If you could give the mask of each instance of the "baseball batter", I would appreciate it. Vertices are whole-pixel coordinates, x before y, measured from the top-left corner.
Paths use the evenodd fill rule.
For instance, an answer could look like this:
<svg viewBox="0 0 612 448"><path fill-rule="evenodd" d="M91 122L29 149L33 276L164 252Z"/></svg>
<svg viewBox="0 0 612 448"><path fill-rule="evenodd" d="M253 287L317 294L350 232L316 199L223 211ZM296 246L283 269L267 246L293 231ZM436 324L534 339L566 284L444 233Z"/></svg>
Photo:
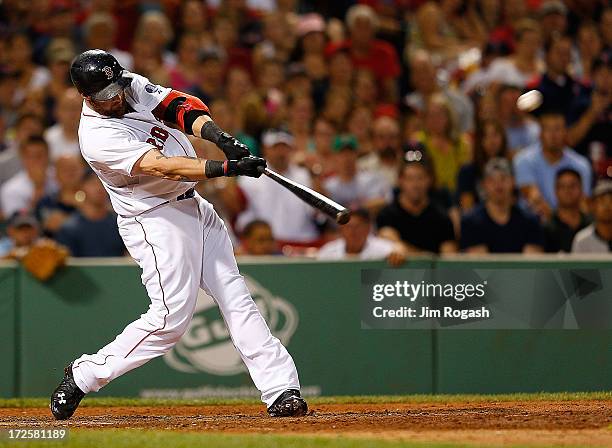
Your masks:
<svg viewBox="0 0 612 448"><path fill-rule="evenodd" d="M246 146L216 126L204 102L187 94L152 84L145 77L125 71L113 56L101 50L89 50L76 57L70 68L72 81L84 98L79 129L79 139L82 155L101 180L116 212L119 231L128 250L142 270L142 281L151 300L148 310L128 326L114 340L94 354L84 354L66 366L63 380L51 396L51 411L57 420L71 417L85 394L97 391L115 378L167 352L183 335L192 317L200 287L214 298L230 332L232 340L247 368L271 416L300 416L307 412L307 404L300 396L298 375L292 358L280 341L273 336L254 303L236 264L226 226L209 203L194 192L195 182L220 176L260 176L266 160L251 156ZM199 157L185 134L193 135L213 142L226 154L226 161L205 160Z"/></svg>

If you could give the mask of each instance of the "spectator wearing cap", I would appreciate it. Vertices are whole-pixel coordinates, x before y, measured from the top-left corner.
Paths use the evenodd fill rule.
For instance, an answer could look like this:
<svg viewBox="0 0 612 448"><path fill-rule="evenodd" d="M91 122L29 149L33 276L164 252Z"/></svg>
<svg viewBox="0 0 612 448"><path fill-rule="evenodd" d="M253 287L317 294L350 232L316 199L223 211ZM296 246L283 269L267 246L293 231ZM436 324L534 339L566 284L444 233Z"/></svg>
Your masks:
<svg viewBox="0 0 612 448"><path fill-rule="evenodd" d="M394 198L393 202L382 209L376 220L379 236L397 242L403 243L409 253L454 253L457 249L454 232L453 225L449 217L432 205L429 199L428 192L431 185L431 178L429 169L422 160L415 160L404 163L400 169L398 180L399 194Z"/></svg>
<svg viewBox="0 0 612 448"><path fill-rule="evenodd" d="M34 215L26 211L16 211L10 217L7 222L7 229L6 227L7 236L0 239L0 258L10 257L18 254L31 246L39 237L39 225Z"/></svg>
<svg viewBox="0 0 612 448"><path fill-rule="evenodd" d="M34 209L35 214L42 226L42 229L46 236L52 237L59 229L70 215L75 211L81 194L80 190L82 175L84 168L84 161L79 153L78 155L63 155L57 158L54 163L55 175L58 187L57 192L46 195L37 203Z"/></svg>
<svg viewBox="0 0 612 448"><path fill-rule="evenodd" d="M349 7L346 16L346 22L350 37L345 41L329 48L330 53L339 48L348 48L354 67L367 69L373 72L381 88L383 100L394 102L397 98L397 87L396 82L401 72L401 68L397 54L393 46L386 42L375 38L376 30L378 26L378 18L374 10L366 5L360 4Z"/></svg>
<svg viewBox="0 0 612 448"><path fill-rule="evenodd" d="M201 51L199 57L197 80L196 86L192 89L191 93L201 99L204 103L209 104L215 100L223 96L223 62L218 51L212 49Z"/></svg>
<svg viewBox="0 0 612 448"><path fill-rule="evenodd" d="M543 67L538 55L542 42L541 30L539 24L531 19L523 19L517 24L516 31L516 42L514 54L506 58L499 58L492 63L489 70L489 83L506 84L514 85L520 88L524 88L529 81L543 71Z"/></svg>
<svg viewBox="0 0 612 448"><path fill-rule="evenodd" d="M73 257L117 257L125 255L125 248L117 227L116 216L111 209L106 191L98 178L93 171L89 170L83 177L81 183L81 200L77 206L78 211L74 213L65 221L56 234L56 240L68 248Z"/></svg>
<svg viewBox="0 0 612 448"><path fill-rule="evenodd" d="M513 85L507 84L502 86L497 90L496 101L496 110L497 116L504 127L509 151L511 155L517 154L526 148L534 145L538 143L540 134L540 127L538 122L525 112L520 110L517 105L517 100L522 93L522 89Z"/></svg>
<svg viewBox="0 0 612 448"><path fill-rule="evenodd" d="M544 43L547 44L556 36L564 35L567 31L567 16L568 10L565 4L559 0L547 0L542 3L538 11L539 21L541 27Z"/></svg>
<svg viewBox="0 0 612 448"><path fill-rule="evenodd" d="M261 256L267 256L280 255L277 243L273 235L271 226L265 220L255 220L248 223L242 231L240 239L240 245L236 251L236 255Z"/></svg>
<svg viewBox="0 0 612 448"><path fill-rule="evenodd" d="M336 174L323 181L323 187L333 200L351 209L364 208L375 215L391 198L391 186L381 174L374 171L357 171L358 146L355 137L349 134L335 136L333 148L336 156Z"/></svg>
<svg viewBox="0 0 612 448"><path fill-rule="evenodd" d="M241 231L248 223L256 219L266 220L272 228L274 236L278 239L281 245L286 244L308 245L314 243L318 238L319 234L314 218L314 209L302 201L296 199L295 195L269 178L263 176L259 179L249 178L242 178L238 180L239 187L245 197L246 203L243 211L239 214L236 224L237 230ZM284 176L308 187L312 187L312 179L307 170L292 163L291 154L294 148L293 138L287 131L275 129L264 131L262 137L263 155L267 160L269 167Z"/></svg>
<svg viewBox="0 0 612 448"><path fill-rule="evenodd" d="M612 133L612 59L605 60L600 57L593 66L593 83L589 86L583 86L575 101L573 109L570 114L567 142L574 147L581 154L589 157L598 176L605 177L612 177L612 145L610 137Z"/></svg>
<svg viewBox="0 0 612 448"><path fill-rule="evenodd" d="M128 70L133 70L133 59L131 54L115 47L117 32L117 23L115 18L108 12L93 12L87 19L83 25L83 29L86 47L91 48L105 50L114 56L122 67Z"/></svg>
<svg viewBox="0 0 612 448"><path fill-rule="evenodd" d="M572 253L608 253L612 252L612 180L606 179L598 182L593 193L593 212L594 222L576 234L572 244Z"/></svg>
<svg viewBox="0 0 612 448"><path fill-rule="evenodd" d="M591 197L592 173L589 161L565 144L567 132L564 114L559 111L546 111L540 116L541 136L539 143L521 152L513 159L517 185L528 204L532 205L540 196L545 200L549 210L546 217L548 217L550 210L557 207L557 199L555 195L555 175L561 168L571 168L579 172L582 179L584 195Z"/></svg>
<svg viewBox="0 0 612 448"><path fill-rule="evenodd" d="M388 116L377 117L372 126L372 132L373 136L372 143L373 151L359 159L358 166L360 170L364 170L378 172L384 176L389 185L396 185L398 174L402 161L403 153L401 145L402 144L399 124L397 120Z"/></svg>
<svg viewBox="0 0 612 448"><path fill-rule="evenodd" d="M502 126L498 121L492 119L482 120L477 127L474 142L473 161L462 166L458 175L456 197L462 211L467 211L484 200L484 195L482 183L484 168L487 162L494 158L508 158L508 152L506 139L504 130Z"/></svg>
<svg viewBox="0 0 612 448"><path fill-rule="evenodd" d="M544 228L545 234L545 251L554 253L559 252L571 252L572 242L577 232L589 225L591 222L591 218L581 210L584 198L582 187L581 177L578 172L569 168L558 170L556 175L555 192L557 197L558 205L551 218L546 224Z"/></svg>
<svg viewBox="0 0 612 448"><path fill-rule="evenodd" d="M3 216L10 216L18 210L30 210L42 197L55 191L56 187L52 168L49 163L49 152L48 145L42 137L31 137L19 146L19 154L22 170L5 182L0 188L0 203Z"/></svg>
<svg viewBox="0 0 612 448"><path fill-rule="evenodd" d="M56 124L48 128L44 133L44 137L49 147L49 151L51 160L55 160L61 156L66 155L71 155L80 156L80 149L78 139L78 131L83 100L82 96L78 92L75 88L72 87L65 90L60 97L56 107L56 114L58 121Z"/></svg>
<svg viewBox="0 0 612 448"><path fill-rule="evenodd" d="M470 253L535 253L542 252L544 241L543 232L537 218L514 204L513 190L514 186L510 163L505 159L497 158L489 161L485 166L483 184L486 199L483 203L478 205L470 212L462 217L460 246L463 251Z"/></svg>
<svg viewBox="0 0 612 448"><path fill-rule="evenodd" d="M433 188L440 191L444 191L449 195L455 195L457 176L461 167L469 160L470 149L468 141L459 131L454 114L449 103L443 95L434 93L427 101L423 113L423 130L418 132L414 137L423 147L432 164L434 177L433 182Z"/></svg>
<svg viewBox="0 0 612 448"><path fill-rule="evenodd" d="M409 61L411 78L411 83L414 91L406 96L404 101L406 105L417 111L421 112L425 109L428 99L435 94L441 94L445 96L450 104L454 114L457 118L457 122L460 132L468 132L472 130L474 126L474 106L468 97L460 91L450 86L441 87L438 83L437 69L434 65L430 55L422 49L412 54Z"/></svg>
<svg viewBox="0 0 612 448"><path fill-rule="evenodd" d="M353 257L362 260L379 260L386 259L392 265L396 266L401 264L405 261L407 253L402 245L384 238L376 236L372 233L372 228L370 215L368 211L364 209L357 209L352 212L351 220L346 224L339 228L340 238L327 243L320 248L317 254L317 259L322 260L341 260L349 257Z"/></svg>

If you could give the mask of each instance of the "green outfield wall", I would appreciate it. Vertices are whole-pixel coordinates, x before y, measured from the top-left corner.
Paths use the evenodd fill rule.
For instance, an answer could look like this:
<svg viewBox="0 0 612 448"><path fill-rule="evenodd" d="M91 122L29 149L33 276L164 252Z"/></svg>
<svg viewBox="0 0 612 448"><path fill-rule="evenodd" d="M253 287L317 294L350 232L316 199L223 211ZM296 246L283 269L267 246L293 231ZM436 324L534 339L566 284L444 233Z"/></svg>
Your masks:
<svg viewBox="0 0 612 448"><path fill-rule="evenodd" d="M2 361L0 371L0 396L5 397L13 396L18 392L16 383L16 379L19 374L17 370L18 363L15 358L19 348L17 342L19 328L16 324L19 320L19 316L16 314L18 293L17 286L17 266L13 263L7 262L0 265L0 358Z"/></svg>
<svg viewBox="0 0 612 448"><path fill-rule="evenodd" d="M239 264L255 300L275 335L287 345L299 369L302 386L307 394L334 395L436 393L492 393L550 391L588 391L612 389L612 330L362 330L360 324L359 290L361 269L387 268L384 263L372 262L252 261L245 258ZM63 365L84 353L92 353L110 341L130 322L147 310L148 302L137 265L123 260L110 259L101 261L74 261L46 283L40 283L13 263L0 264L0 325L2 367L0 371L0 397L48 395L61 377ZM100 391L100 395L164 397L255 396L256 392L234 348L212 299L201 292L191 326L182 339L167 355L121 377ZM520 258L472 259L436 259L424 257L410 261L403 268L433 269L494 267L507 270L509 276L515 268L611 269L612 260L562 260L547 257L530 262Z"/></svg>

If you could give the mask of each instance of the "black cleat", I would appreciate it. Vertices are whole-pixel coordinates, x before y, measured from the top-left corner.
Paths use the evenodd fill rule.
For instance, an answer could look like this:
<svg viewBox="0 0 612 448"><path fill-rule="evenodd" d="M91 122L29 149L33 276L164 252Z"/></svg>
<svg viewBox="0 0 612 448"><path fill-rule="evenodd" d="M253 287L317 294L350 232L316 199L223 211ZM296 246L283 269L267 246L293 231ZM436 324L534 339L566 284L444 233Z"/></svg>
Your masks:
<svg viewBox="0 0 612 448"><path fill-rule="evenodd" d="M78 387L75 382L72 371L72 362L64 368L64 376L61 382L51 396L50 407L52 413L57 420L64 420L69 418L73 415L82 399L85 395Z"/></svg>
<svg viewBox="0 0 612 448"><path fill-rule="evenodd" d="M268 413L271 417L297 417L306 415L308 408L306 401L301 396L299 390L293 389L288 389L279 396L271 406L267 409Z"/></svg>

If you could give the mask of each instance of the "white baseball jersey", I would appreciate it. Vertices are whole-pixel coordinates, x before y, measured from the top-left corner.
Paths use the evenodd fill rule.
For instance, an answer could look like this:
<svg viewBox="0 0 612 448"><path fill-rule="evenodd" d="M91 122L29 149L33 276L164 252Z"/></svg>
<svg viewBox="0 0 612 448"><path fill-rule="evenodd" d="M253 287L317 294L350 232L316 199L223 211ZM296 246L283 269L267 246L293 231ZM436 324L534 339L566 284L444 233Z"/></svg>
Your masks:
<svg viewBox="0 0 612 448"><path fill-rule="evenodd" d="M183 193L194 186L196 182L179 182L151 176L132 176L131 172L134 165L146 152L156 147L166 156L196 156L195 150L184 133L169 127L155 118L152 112L159 103L170 93L171 89L152 84L143 76L131 73L132 82L125 90L126 100L133 111L120 118L114 118L101 115L91 109L84 100L78 134L82 155L99 177L108 193L115 212L122 216L135 216Z"/></svg>
<svg viewBox="0 0 612 448"><path fill-rule="evenodd" d="M188 329L197 301L199 289L204 289L219 305L231 337L261 394L262 400L269 406L287 389L300 389L298 374L292 358L277 338L273 336L251 297L243 277L239 274L227 228L210 203L198 195L161 205L183 193L193 186L195 182L177 182L150 176L131 176L132 168L139 158L155 146L167 156L196 156L195 151L184 134L166 126L155 118L151 112L172 90L151 84L141 75L129 75L133 78L130 86L125 90L128 103L134 111L119 118L103 117L84 104L79 130L81 153L96 172L108 192L118 217L118 228L127 249L142 269L142 281L151 300L148 310L128 326L113 340L94 354L84 354L73 362L72 367L75 382L84 393L97 391L112 380L156 357L166 354Z"/></svg>

